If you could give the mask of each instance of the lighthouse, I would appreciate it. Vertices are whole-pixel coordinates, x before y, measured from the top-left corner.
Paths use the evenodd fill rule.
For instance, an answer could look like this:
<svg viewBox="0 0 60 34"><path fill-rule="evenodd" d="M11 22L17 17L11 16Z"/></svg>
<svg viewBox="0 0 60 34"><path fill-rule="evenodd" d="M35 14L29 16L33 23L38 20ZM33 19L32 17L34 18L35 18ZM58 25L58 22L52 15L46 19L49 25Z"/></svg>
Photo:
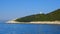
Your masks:
<svg viewBox="0 0 60 34"><path fill-rule="evenodd" d="M41 14L43 14L43 12L38 13Z"/></svg>

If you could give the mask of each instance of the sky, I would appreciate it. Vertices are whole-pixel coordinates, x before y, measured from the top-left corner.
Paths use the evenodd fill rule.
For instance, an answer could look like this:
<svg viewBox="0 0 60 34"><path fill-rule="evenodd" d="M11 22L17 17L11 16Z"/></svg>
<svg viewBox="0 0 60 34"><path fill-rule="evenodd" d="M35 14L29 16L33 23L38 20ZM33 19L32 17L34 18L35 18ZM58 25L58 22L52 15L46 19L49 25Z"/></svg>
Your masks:
<svg viewBox="0 0 60 34"><path fill-rule="evenodd" d="M0 0L0 20L8 20L12 19L19 18L30 15L42 13L48 13L58 9L60 9L60 0Z"/></svg>

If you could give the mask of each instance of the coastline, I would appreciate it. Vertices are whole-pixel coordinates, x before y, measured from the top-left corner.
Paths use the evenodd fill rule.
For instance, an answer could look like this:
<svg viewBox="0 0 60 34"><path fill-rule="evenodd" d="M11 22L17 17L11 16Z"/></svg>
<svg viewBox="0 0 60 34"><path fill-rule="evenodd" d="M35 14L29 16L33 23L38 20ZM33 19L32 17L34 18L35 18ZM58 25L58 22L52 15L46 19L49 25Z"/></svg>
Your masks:
<svg viewBox="0 0 60 34"><path fill-rule="evenodd" d="M38 21L26 22L18 22L14 20L12 20L5 23L12 23L10 24L15 23L21 24L19 23L25 24L23 23L35 24L60 24L60 21Z"/></svg>

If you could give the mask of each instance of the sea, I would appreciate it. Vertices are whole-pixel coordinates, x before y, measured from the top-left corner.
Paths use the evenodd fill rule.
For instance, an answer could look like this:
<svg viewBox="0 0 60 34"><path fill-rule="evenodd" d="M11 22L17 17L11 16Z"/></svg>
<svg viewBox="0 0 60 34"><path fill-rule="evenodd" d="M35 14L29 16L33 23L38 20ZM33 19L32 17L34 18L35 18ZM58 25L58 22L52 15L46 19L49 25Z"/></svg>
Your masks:
<svg viewBox="0 0 60 34"><path fill-rule="evenodd" d="M5 22L0 22L0 34L60 34L60 25L54 24L9 24Z"/></svg>

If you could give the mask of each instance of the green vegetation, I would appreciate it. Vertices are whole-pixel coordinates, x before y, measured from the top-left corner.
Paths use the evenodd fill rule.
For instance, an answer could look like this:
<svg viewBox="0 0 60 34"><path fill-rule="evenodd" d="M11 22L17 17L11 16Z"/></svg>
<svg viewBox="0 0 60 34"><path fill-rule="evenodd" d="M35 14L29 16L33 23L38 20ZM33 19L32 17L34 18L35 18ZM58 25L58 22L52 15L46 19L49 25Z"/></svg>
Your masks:
<svg viewBox="0 0 60 34"><path fill-rule="evenodd" d="M37 21L60 21L60 9L59 9L57 10L56 10L47 14L40 14L32 15L20 18L19 18L14 21L22 22L26 22Z"/></svg>

